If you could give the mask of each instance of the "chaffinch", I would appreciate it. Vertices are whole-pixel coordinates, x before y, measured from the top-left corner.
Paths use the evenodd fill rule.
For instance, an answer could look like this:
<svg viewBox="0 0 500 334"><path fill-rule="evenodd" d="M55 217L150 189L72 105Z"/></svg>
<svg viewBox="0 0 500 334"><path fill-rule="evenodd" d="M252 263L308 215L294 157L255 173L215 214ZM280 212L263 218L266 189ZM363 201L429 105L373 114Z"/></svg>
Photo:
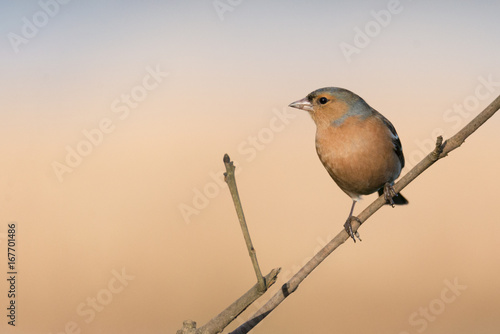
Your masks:
<svg viewBox="0 0 500 334"><path fill-rule="evenodd" d="M360 200L362 195L367 195L378 191L379 196L383 194L387 204L394 206L409 203L401 194L396 194L393 188L394 181L399 177L401 170L404 166L404 158L401 143L394 127L389 120L367 104L361 97L346 89L333 87L326 87L312 92L303 99L293 102L288 106L308 111L317 126L316 137L316 148L319 158L334 181L353 201L349 215L344 226L349 236L355 240L351 225L351 219L358 219L352 215L356 202Z"/></svg>

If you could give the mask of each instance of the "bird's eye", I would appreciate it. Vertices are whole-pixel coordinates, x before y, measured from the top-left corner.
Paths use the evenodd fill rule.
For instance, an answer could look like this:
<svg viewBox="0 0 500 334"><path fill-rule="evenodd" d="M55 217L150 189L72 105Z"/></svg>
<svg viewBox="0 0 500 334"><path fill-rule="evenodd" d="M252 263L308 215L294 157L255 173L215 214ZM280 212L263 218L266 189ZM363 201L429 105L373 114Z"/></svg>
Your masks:
<svg viewBox="0 0 500 334"><path fill-rule="evenodd" d="M326 97L323 97L319 98L318 102L321 104L325 104L329 101L328 100Z"/></svg>

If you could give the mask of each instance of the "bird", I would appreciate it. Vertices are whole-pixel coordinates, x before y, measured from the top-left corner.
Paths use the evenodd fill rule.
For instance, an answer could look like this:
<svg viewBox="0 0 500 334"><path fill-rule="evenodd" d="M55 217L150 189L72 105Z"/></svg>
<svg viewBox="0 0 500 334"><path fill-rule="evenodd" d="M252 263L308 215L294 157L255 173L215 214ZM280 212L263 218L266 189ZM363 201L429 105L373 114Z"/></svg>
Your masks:
<svg viewBox="0 0 500 334"><path fill-rule="evenodd" d="M324 167L340 189L352 199L352 206L344 227L349 236L356 242L355 234L352 229L352 220L358 220L353 214L355 205L363 196L378 192L379 196L384 195L385 202L391 206L408 204L408 200L401 193L396 193L393 187L394 181L398 178L405 163L401 142L395 128L389 120L369 105L358 95L346 89L337 87L326 87L315 90L302 99L289 104L289 107L305 110L309 113L316 125L316 134L315 141L317 154ZM356 237L361 241L357 232Z"/></svg>

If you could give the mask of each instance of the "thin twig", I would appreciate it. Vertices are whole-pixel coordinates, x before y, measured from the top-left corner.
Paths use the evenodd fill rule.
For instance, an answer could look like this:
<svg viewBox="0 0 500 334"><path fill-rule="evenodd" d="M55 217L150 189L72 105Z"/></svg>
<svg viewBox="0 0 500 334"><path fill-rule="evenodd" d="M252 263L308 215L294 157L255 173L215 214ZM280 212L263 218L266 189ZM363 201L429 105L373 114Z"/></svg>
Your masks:
<svg viewBox="0 0 500 334"><path fill-rule="evenodd" d="M247 333L275 309L285 298L296 290L301 282L331 253L338 247L344 243L349 237L346 231L343 229L307 263L286 283L282 287L279 291L246 322L236 329L230 334L242 334ZM396 192L400 192L404 188L428 168L441 158L445 157L452 151L460 146L465 140L469 136L490 118L500 107L500 96L498 96L490 105L455 135L443 143L441 136L437 138L436 146L434 150L430 153L395 184L394 188ZM354 233L358 228L365 221L385 204L384 196L380 196L365 209L361 213L358 217L359 221L352 221L352 226Z"/></svg>
<svg viewBox="0 0 500 334"><path fill-rule="evenodd" d="M255 250L252 245L249 232L246 223L236 185L234 174L235 166L226 153L223 160L226 167L225 180L228 184L233 200L250 256L254 267L257 278L257 283L249 290L219 314L201 327L196 330L196 322L189 320L184 321L183 328L177 331L177 334L212 334L221 333L225 327L226 327L248 307L267 291L267 289L275 283L281 268L276 268L263 278L258 264Z"/></svg>
<svg viewBox="0 0 500 334"><path fill-rule="evenodd" d="M258 263L256 253L251 240L249 231L247 226L242 207L236 184L235 176L234 175L235 167L233 163L227 154L225 154L223 159L226 169L226 173L224 173L225 180L230 190L240 224L247 247L254 269L257 279L258 285L262 292L265 292L267 288Z"/></svg>

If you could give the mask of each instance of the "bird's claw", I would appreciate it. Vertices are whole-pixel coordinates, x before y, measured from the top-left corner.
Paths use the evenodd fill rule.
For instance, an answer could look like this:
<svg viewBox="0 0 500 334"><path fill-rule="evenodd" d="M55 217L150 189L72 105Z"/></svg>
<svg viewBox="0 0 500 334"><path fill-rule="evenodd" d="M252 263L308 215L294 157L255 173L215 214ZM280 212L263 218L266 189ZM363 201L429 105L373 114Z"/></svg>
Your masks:
<svg viewBox="0 0 500 334"><path fill-rule="evenodd" d="M361 224L361 222L358 218L354 216L350 216L345 223L344 226L345 229L348 234L353 240L356 244L356 237L361 241L359 233L357 231L353 232L351 221L354 220Z"/></svg>
<svg viewBox="0 0 500 334"><path fill-rule="evenodd" d="M384 186L384 198L388 204L389 204L394 208L395 205L393 199L397 194L392 186L388 183L387 182Z"/></svg>

